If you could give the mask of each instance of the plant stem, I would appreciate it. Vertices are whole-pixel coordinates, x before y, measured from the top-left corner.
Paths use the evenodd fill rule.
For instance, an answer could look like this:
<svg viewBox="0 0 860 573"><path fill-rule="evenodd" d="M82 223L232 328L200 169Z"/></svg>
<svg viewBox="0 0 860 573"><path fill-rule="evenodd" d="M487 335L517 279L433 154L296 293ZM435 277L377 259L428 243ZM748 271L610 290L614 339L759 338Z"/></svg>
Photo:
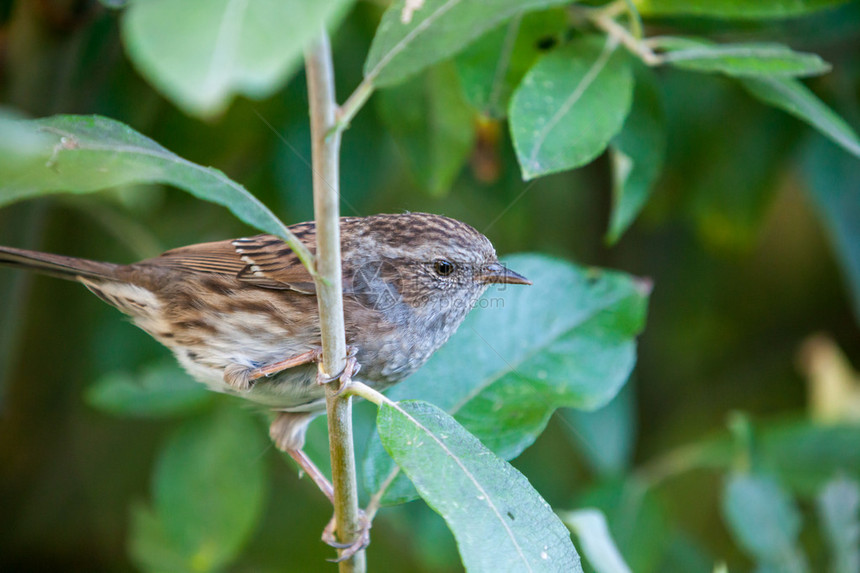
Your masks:
<svg viewBox="0 0 860 573"><path fill-rule="evenodd" d="M400 472L400 468L395 466L378 489L371 497L366 510L366 519L372 521L380 508L383 496ZM385 404L396 405L394 402L381 393L360 382L355 382L349 386L347 391L351 394L363 398L379 407Z"/></svg>
<svg viewBox="0 0 860 573"><path fill-rule="evenodd" d="M341 373L346 365L346 347L343 308L339 217L339 159L341 131L335 129L337 105L335 101L333 67L329 37L323 28L317 39L310 44L305 55L311 125L314 206L316 221L316 268L319 276L315 280L318 301L323 355L321 367L325 374ZM349 395L338 395L336 385L330 383L326 388L326 397L336 529L339 540L344 543L350 543L356 539L361 529L358 501L352 431L351 400ZM367 569L364 550L339 563L339 572L363 572Z"/></svg>
<svg viewBox="0 0 860 573"><path fill-rule="evenodd" d="M333 127L333 131L341 132L347 128L354 117L370 97L374 91L374 87L371 80L365 78L356 88L343 105L337 111L336 118L336 122Z"/></svg>
<svg viewBox="0 0 860 573"><path fill-rule="evenodd" d="M663 64L663 58L654 52L645 40L641 39L641 22L639 22L635 13L631 13L631 21L634 27L633 33L614 19L627 9L626 1L622 0L602 9L587 8L575 5L570 8L576 16L587 19L599 29L622 44L626 49L639 58L648 66L657 66Z"/></svg>

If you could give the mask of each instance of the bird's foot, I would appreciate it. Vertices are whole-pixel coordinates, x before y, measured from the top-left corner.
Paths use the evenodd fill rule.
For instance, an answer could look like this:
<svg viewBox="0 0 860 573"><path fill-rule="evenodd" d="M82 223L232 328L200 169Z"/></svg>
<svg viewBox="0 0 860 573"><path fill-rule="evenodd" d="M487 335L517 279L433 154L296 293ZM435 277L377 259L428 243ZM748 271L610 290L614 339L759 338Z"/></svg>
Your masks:
<svg viewBox="0 0 860 573"><path fill-rule="evenodd" d="M226 383L231 387L240 391L246 391L252 388L256 380L265 377L271 376L288 369L306 364L319 362L322 355L322 348L315 348L280 361L253 368L236 363L228 365L225 369L223 376Z"/></svg>
<svg viewBox="0 0 860 573"><path fill-rule="evenodd" d="M357 533L354 541L346 543L339 542L335 534L336 526L336 522L334 516L329 522L324 529L321 538L326 544L339 550L339 554L338 558L330 561L335 562L340 562L349 559L356 553L366 548L370 542L370 531L372 524L363 510L359 510L359 519L360 529Z"/></svg>
<svg viewBox="0 0 860 573"><path fill-rule="evenodd" d="M347 349L346 363L342 371L338 374L334 376L329 376L320 371L317 375L317 383L320 385L325 385L340 379L340 385L336 394L341 394L352 382L352 378L360 371L361 365L357 362L356 355L358 351L358 347L350 345Z"/></svg>

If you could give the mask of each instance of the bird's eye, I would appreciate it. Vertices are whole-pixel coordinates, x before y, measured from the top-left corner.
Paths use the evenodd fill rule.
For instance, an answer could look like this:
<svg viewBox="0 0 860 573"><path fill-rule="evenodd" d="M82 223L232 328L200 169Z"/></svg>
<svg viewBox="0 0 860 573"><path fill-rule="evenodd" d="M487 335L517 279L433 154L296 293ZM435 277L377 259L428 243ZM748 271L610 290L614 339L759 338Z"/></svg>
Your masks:
<svg viewBox="0 0 860 573"><path fill-rule="evenodd" d="M434 262L434 269L436 273L440 276L446 277L452 274L455 270L455 266L452 262L445 260L441 259Z"/></svg>

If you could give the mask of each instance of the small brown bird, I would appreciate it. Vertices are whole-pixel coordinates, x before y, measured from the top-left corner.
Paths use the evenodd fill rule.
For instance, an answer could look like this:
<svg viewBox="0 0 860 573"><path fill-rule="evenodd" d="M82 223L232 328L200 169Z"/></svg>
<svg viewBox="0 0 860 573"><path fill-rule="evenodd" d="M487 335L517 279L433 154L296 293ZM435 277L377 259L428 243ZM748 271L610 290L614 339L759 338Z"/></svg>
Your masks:
<svg viewBox="0 0 860 573"><path fill-rule="evenodd" d="M120 265L0 246L0 264L30 270L83 283L93 293L131 317L133 322L171 350L188 373L213 390L238 395L280 412L271 429L272 437L282 451L299 452L309 421L325 409L325 390L316 380L321 340L313 278L283 240L267 234L252 237L193 245L171 250L157 257L129 265ZM531 284L526 278L500 265L490 240L467 224L442 216L420 213L406 213L341 219L341 229L346 337L361 368L361 380L380 390L397 383L417 370L452 335L488 285L495 283ZM311 251L315 250L315 223L306 221L289 228Z"/></svg>

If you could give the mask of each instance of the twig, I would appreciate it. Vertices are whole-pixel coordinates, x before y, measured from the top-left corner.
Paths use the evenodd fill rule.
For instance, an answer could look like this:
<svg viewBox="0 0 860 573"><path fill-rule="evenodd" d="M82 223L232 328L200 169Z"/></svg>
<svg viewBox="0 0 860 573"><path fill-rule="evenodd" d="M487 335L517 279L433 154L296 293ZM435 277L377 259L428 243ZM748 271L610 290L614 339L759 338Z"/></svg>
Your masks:
<svg viewBox="0 0 860 573"><path fill-rule="evenodd" d="M366 517L369 521L373 520L376 514L381 507L382 499L384 495L395 479L400 473L400 467L395 466L380 486L378 490L373 494L366 508Z"/></svg>
<svg viewBox="0 0 860 573"><path fill-rule="evenodd" d="M366 519L371 522L380 508L383 496L400 472L400 468L395 466L383 482L379 488L372 496L366 508L365 513ZM346 391L350 394L361 397L373 403L378 407L384 404L395 405L395 403L384 395L364 384L359 382L353 382Z"/></svg>
<svg viewBox="0 0 860 573"><path fill-rule="evenodd" d="M356 88L343 105L337 111L336 118L336 122L331 131L341 132L349 127L350 122L370 97L374 91L374 87L370 79L365 78Z"/></svg>
<svg viewBox="0 0 860 573"><path fill-rule="evenodd" d="M333 67L329 37L323 28L318 38L306 49L305 57L311 124L314 204L316 222L317 257L316 266L318 274L316 286L319 309L323 357L321 368L325 374L340 373L346 365L346 347L343 309L339 214L339 158L341 130L335 129L337 105L335 101ZM339 539L346 544L357 539L362 525L359 513L352 431L351 400L350 395L339 395L335 383L326 386L326 397L336 529ZM367 568L364 551L360 551L338 564L340 573L364 572Z"/></svg>
<svg viewBox="0 0 860 573"><path fill-rule="evenodd" d="M614 20L626 7L625 0L620 2L610 4L608 8L600 9L586 8L574 5L571 9L576 16L584 18L591 22L599 29L622 44L629 51L638 57L646 64L650 66L657 66L663 64L663 58L652 50L648 43ZM634 13L631 17L635 27L638 22ZM636 32L641 36L641 27Z"/></svg>

